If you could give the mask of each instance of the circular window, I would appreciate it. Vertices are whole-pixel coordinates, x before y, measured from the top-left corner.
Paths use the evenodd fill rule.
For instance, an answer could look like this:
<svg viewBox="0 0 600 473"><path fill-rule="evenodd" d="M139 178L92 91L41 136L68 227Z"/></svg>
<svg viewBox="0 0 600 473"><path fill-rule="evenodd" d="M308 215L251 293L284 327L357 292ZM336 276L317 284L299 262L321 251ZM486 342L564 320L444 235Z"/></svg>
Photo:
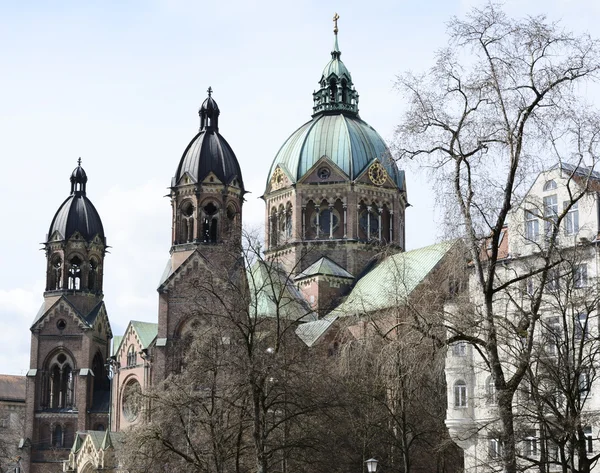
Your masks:
<svg viewBox="0 0 600 473"><path fill-rule="evenodd" d="M338 213L334 208L331 212L330 209L326 209L319 212L319 233L329 235L330 231L330 219L333 219L333 231L335 232L339 226L340 218ZM317 213L315 212L312 218L312 224L313 228L317 229Z"/></svg>
<svg viewBox="0 0 600 473"><path fill-rule="evenodd" d="M56 324L57 328L62 331L63 330L66 328L66 321L63 319L59 319Z"/></svg>
<svg viewBox="0 0 600 473"><path fill-rule="evenodd" d="M126 385L123 392L122 403L122 411L123 415L128 422L133 422L138 418L140 410L141 400L141 388L139 382L133 380Z"/></svg>
<svg viewBox="0 0 600 473"><path fill-rule="evenodd" d="M317 173L318 177L322 180L328 179L330 177L331 173L330 169L327 167L321 167L318 171Z"/></svg>

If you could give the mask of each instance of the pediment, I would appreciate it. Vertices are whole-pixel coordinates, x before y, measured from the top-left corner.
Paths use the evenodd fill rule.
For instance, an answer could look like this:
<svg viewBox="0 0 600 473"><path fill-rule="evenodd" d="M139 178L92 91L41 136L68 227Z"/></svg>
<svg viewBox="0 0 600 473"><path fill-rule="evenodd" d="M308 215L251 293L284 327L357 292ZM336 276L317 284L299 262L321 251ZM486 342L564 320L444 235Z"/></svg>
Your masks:
<svg viewBox="0 0 600 473"><path fill-rule="evenodd" d="M398 187L379 159L374 159L356 178L355 182L364 184L373 185L383 188L396 188Z"/></svg>
<svg viewBox="0 0 600 473"><path fill-rule="evenodd" d="M191 185L196 184L196 180L189 172L185 172L180 178L178 182L176 184L177 186L186 185Z"/></svg>
<svg viewBox="0 0 600 473"><path fill-rule="evenodd" d="M209 185L216 185L223 184L221 180L216 176L216 174L211 171L207 175L202 181L202 184Z"/></svg>
<svg viewBox="0 0 600 473"><path fill-rule="evenodd" d="M277 165L272 174L267 186L266 194L291 186L294 182L290 173L285 167L281 165Z"/></svg>
<svg viewBox="0 0 600 473"><path fill-rule="evenodd" d="M63 295L53 304L35 321L30 330L35 331L43 331L50 323L58 321L60 318L64 318L75 323L82 331L86 331L90 328L88 324L81 315Z"/></svg>
<svg viewBox="0 0 600 473"><path fill-rule="evenodd" d="M207 260L197 248L176 268L171 273L159 287L157 292L162 292L172 290L177 283L182 279L182 277L193 271L197 272L199 274L209 274L212 270L209 266ZM201 268L205 269L201 272L199 269Z"/></svg>
<svg viewBox="0 0 600 473"><path fill-rule="evenodd" d="M56 241L60 241L64 240L64 236L57 230L55 230L52 234L48 240L49 242Z"/></svg>
<svg viewBox="0 0 600 473"><path fill-rule="evenodd" d="M299 183L316 184L323 183L347 182L351 178L325 154L309 169L299 181Z"/></svg>

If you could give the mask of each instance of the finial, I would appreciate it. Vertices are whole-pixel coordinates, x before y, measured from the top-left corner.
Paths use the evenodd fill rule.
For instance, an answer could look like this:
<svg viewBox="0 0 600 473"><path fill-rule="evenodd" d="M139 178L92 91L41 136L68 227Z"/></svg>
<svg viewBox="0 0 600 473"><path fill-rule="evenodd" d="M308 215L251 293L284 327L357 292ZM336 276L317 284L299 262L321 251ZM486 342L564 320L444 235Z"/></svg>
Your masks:
<svg viewBox="0 0 600 473"><path fill-rule="evenodd" d="M80 168L81 164L81 160L82 162L81 157L79 157L78 160L78 165Z"/></svg>
<svg viewBox="0 0 600 473"><path fill-rule="evenodd" d="M333 18L334 24L334 30L333 30L335 35L337 35L338 31L338 27L337 22L340 17L339 16L336 11Z"/></svg>
<svg viewBox="0 0 600 473"><path fill-rule="evenodd" d="M213 90L211 86L209 86L208 90L207 88L208 96L211 97Z"/></svg>

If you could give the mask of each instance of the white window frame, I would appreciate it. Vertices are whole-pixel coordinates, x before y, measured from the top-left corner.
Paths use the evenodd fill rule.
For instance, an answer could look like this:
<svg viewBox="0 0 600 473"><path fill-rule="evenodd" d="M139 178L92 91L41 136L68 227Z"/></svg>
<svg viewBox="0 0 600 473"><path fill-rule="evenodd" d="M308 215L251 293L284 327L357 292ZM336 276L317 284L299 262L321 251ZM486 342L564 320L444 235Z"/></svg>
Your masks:
<svg viewBox="0 0 600 473"><path fill-rule="evenodd" d="M496 438L491 438L489 439L488 448L488 455L490 459L497 459L501 458L502 454L502 445L500 440Z"/></svg>
<svg viewBox="0 0 600 473"><path fill-rule="evenodd" d="M552 194L543 198L543 202L545 225L545 233L546 237L550 237L552 234L558 218L558 198L556 194Z"/></svg>
<svg viewBox="0 0 600 473"><path fill-rule="evenodd" d="M536 431L532 430L528 434L523 441L523 453L525 457L529 458L538 457L538 440L536 435Z"/></svg>
<svg viewBox="0 0 600 473"><path fill-rule="evenodd" d="M463 357L467 355L467 343L463 341L459 341L452 344L452 355L456 357Z"/></svg>
<svg viewBox="0 0 600 473"><path fill-rule="evenodd" d="M573 266L573 287L578 289L582 288L587 287L588 283L587 266L586 262Z"/></svg>
<svg viewBox="0 0 600 473"><path fill-rule="evenodd" d="M584 430L584 434L586 442L586 453L594 453L594 446L593 431L591 426L587 426L582 430Z"/></svg>
<svg viewBox="0 0 600 473"><path fill-rule="evenodd" d="M468 408L468 395L467 391L468 385L464 380L457 380L454 384L453 388L454 394L454 408Z"/></svg>
<svg viewBox="0 0 600 473"><path fill-rule="evenodd" d="M573 235L578 233L579 229L579 221L578 202L574 202L568 210L565 217L564 231L566 235ZM566 210L571 202L566 200L563 204L563 210Z"/></svg>
<svg viewBox="0 0 600 473"><path fill-rule="evenodd" d="M535 242L539 237L539 218L536 209L525 209L525 238L527 242Z"/></svg>

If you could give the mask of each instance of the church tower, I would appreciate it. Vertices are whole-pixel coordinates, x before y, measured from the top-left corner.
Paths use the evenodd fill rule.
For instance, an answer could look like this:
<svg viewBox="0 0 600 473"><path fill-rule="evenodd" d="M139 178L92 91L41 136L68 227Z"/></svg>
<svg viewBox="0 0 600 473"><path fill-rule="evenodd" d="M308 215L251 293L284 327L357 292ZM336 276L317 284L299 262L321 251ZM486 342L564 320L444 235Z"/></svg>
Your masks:
<svg viewBox="0 0 600 473"><path fill-rule="evenodd" d="M44 244L47 262L45 299L31 327L32 334L30 364L27 378L25 459L29 472L46 471L50 464L66 458L74 440L75 432L89 429L104 430L108 427L109 383L105 366L112 334L103 300L103 286L104 260L107 246L102 222L98 213L86 194L87 176L79 161L70 178L70 194L54 215Z"/></svg>
<svg viewBox="0 0 600 473"><path fill-rule="evenodd" d="M342 61L338 42L337 13L334 18L334 43L330 59L320 77L317 90L313 94L312 119L296 130L283 144L272 163L263 197L266 203L265 227L266 257L280 260L289 272L296 275L297 285L314 309L324 314L382 251L401 251L405 250L405 209L408 205L404 172L398 169L385 142L373 128L360 118L358 108L359 96L349 70Z"/></svg>
<svg viewBox="0 0 600 473"><path fill-rule="evenodd" d="M171 182L170 195L172 210L172 236L171 255L159 286L159 316L154 375L156 382L165 379L169 373L178 370L182 361L182 352L186 335L191 329L191 320L199 313L207 310L207 301L200 301L201 293L211 292L207 288L213 278L228 277L229 272L244 267L239 264L240 252L242 207L245 191L239 164L231 147L219 132L220 110L209 87L207 97L200 107L200 129L185 149Z"/></svg>

